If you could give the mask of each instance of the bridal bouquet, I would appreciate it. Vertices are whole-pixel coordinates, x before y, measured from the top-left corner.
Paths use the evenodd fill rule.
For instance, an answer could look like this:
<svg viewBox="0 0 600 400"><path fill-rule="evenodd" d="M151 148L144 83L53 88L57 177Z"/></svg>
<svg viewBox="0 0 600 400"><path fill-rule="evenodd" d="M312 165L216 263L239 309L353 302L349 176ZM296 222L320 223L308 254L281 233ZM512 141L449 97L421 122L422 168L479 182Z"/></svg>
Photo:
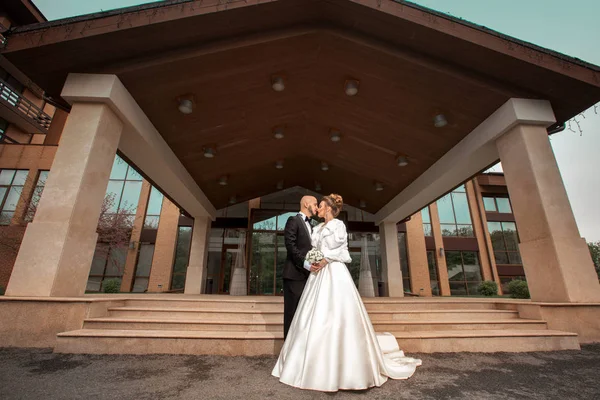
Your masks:
<svg viewBox="0 0 600 400"><path fill-rule="evenodd" d="M315 248L312 248L306 255L305 259L311 264L315 264L320 262L324 257L323 253L319 250Z"/></svg>

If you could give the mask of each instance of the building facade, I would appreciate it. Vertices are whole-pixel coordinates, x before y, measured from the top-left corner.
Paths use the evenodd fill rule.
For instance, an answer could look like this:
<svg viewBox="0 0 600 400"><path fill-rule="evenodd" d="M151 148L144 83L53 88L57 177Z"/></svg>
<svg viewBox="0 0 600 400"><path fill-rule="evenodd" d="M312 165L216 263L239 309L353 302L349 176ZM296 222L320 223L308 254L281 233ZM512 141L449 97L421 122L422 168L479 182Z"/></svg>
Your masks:
<svg viewBox="0 0 600 400"><path fill-rule="evenodd" d="M492 280L501 285L526 274L535 300L581 302L598 298L598 284L584 240L580 237L548 139L565 121L599 100L598 68L414 5L387 1L385 9L364 1L304 2L293 0L240 6L235 12L216 5L197 8L197 1L152 4L48 23L29 0L10 0L1 5L0 112L1 223L10 256L2 257L2 278L9 296L73 296L102 291L107 279L119 279L122 292L229 293L237 270L243 270L246 295L276 295L280 293L284 221L294 213L302 194L338 192L348 203L342 218L347 226L354 261L349 267L356 280L369 268L375 295L397 297L410 293L422 296L475 295L480 282ZM501 160L506 176L476 175ZM208 28L237 13L246 16L226 24L228 32ZM296 31L289 26L309 26L316 21L326 21L325 26ZM433 27L421 16L428 15L439 23ZM268 16L278 14L286 17L275 21ZM355 26L356 18L371 25ZM160 11L160 21L149 17Z"/></svg>
<svg viewBox="0 0 600 400"><path fill-rule="evenodd" d="M518 249L518 234L503 173L485 173L467 182L397 225L399 256L405 292L420 296L478 296L477 287L485 280L495 281L506 293L507 283L514 279L526 279ZM117 227L108 232L109 238L99 238L90 270L86 293L102 292L105 280L118 279L121 283L121 292L183 292L189 258L193 221L117 154L111 172L99 225L113 224ZM300 187L294 187L219 210L210 232L206 293L229 294L233 269L241 253L247 272L248 295L280 295L282 290L281 274L286 253L283 237L283 228L288 217L296 214L302 195L309 194L319 197L319 193ZM7 130L0 146L0 203L2 211L0 230L1 251L0 286L7 286L24 230L33 217L50 169L56 145L27 143L33 136L17 125L4 121ZM348 227L350 251L353 262L348 266L358 288L362 256L368 255L375 296L387 296L381 256L380 234L373 214L348 205L340 216Z"/></svg>

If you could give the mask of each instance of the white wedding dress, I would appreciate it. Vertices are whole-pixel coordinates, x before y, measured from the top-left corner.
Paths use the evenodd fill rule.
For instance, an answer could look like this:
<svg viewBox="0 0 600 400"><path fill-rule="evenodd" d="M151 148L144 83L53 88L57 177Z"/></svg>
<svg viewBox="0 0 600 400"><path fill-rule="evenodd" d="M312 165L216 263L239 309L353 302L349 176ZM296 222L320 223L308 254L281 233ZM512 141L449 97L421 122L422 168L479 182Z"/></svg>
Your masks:
<svg viewBox="0 0 600 400"><path fill-rule="evenodd" d="M348 247L346 228L342 221L335 219L315 227L312 237L312 245L320 250L329 262L322 270L310 274L286 339L272 374L279 378L281 382L298 388L332 392L342 389L359 390L381 385L389 379L406 379L413 375L417 366L421 365L421 361L404 355L399 349L395 337L390 334L376 334L358 291L345 264L351 262Z"/></svg>

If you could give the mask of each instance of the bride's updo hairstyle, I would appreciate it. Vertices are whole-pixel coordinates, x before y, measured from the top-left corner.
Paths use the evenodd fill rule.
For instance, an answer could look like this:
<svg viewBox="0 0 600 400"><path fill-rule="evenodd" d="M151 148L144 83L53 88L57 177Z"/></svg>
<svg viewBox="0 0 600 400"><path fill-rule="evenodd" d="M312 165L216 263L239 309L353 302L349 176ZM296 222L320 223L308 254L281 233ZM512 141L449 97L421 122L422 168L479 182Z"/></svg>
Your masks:
<svg viewBox="0 0 600 400"><path fill-rule="evenodd" d="M342 210L343 206L343 197L337 194L330 194L330 195L323 197L322 201L323 201L332 209L332 213L334 218L337 217Z"/></svg>

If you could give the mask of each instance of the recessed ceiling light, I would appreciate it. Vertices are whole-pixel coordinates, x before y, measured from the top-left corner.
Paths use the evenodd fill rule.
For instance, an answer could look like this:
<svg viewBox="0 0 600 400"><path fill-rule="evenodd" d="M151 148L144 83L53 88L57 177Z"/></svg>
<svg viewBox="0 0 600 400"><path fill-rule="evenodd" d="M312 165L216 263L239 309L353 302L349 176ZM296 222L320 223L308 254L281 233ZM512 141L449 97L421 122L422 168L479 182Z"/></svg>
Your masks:
<svg viewBox="0 0 600 400"><path fill-rule="evenodd" d="M278 160L275 164L275 168L278 169L283 169L284 167L284 165L283 160Z"/></svg>
<svg viewBox="0 0 600 400"><path fill-rule="evenodd" d="M205 149L204 147L204 157L207 158L211 158L215 157L216 153L216 151L214 148L210 147L206 147Z"/></svg>
<svg viewBox="0 0 600 400"><path fill-rule="evenodd" d="M409 162L406 156L399 156L397 159L397 163L399 167L403 167L407 166Z"/></svg>
<svg viewBox="0 0 600 400"><path fill-rule="evenodd" d="M228 180L227 176L222 176L219 180L219 185L224 186L226 186L228 184Z"/></svg>
<svg viewBox="0 0 600 400"><path fill-rule="evenodd" d="M229 200L229 204L235 204L237 200L236 196L231 196Z"/></svg>
<svg viewBox="0 0 600 400"><path fill-rule="evenodd" d="M284 91L285 87L285 83L283 77L279 76L273 76L271 80L273 90L277 92L281 92Z"/></svg>
<svg viewBox="0 0 600 400"><path fill-rule="evenodd" d="M436 114L434 118L434 125L436 128L440 128L446 126L448 122L444 114Z"/></svg>
<svg viewBox="0 0 600 400"><path fill-rule="evenodd" d="M283 139L285 135L284 134L284 130L282 127L278 127L273 130L273 134L276 139Z"/></svg>
<svg viewBox="0 0 600 400"><path fill-rule="evenodd" d="M383 191L384 187L382 186L384 185L378 182L376 182L375 185L375 190L378 191Z"/></svg>
<svg viewBox="0 0 600 400"><path fill-rule="evenodd" d="M366 208L366 201L364 200L360 200L359 206L361 207L359 208Z"/></svg>
<svg viewBox="0 0 600 400"><path fill-rule="evenodd" d="M187 99L183 99L179 101L179 105L178 108L181 113L186 114L191 114L193 111L193 103L191 100Z"/></svg>
<svg viewBox="0 0 600 400"><path fill-rule="evenodd" d="M276 187L278 190L282 190L284 186L284 182L283 181L279 181L276 186Z"/></svg>
<svg viewBox="0 0 600 400"><path fill-rule="evenodd" d="M320 192L322 188L320 182L315 182L315 191L319 192L319 190Z"/></svg>
<svg viewBox="0 0 600 400"><path fill-rule="evenodd" d="M350 79L345 82L345 86L344 87L346 95L350 96L354 96L358 93L359 85L359 81L354 79Z"/></svg>
<svg viewBox="0 0 600 400"><path fill-rule="evenodd" d="M339 142L341 139L341 135L339 131L337 130L331 130L330 133L330 140L333 142Z"/></svg>
<svg viewBox="0 0 600 400"><path fill-rule="evenodd" d="M321 165L321 170L323 171L327 171L329 170L329 166L326 162L322 162Z"/></svg>

